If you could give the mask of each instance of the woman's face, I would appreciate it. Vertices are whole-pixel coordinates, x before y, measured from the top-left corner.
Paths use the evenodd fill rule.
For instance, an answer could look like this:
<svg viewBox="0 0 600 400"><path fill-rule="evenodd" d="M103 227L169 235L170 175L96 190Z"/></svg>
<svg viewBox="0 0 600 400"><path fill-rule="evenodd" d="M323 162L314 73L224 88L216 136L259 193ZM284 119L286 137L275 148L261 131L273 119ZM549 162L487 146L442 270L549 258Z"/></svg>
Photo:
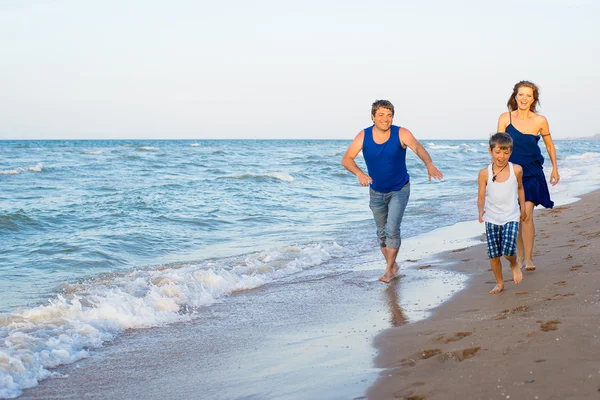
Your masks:
<svg viewBox="0 0 600 400"><path fill-rule="evenodd" d="M518 90L516 97L517 106L521 110L525 111L529 110L534 101L533 89L525 86L521 86Z"/></svg>

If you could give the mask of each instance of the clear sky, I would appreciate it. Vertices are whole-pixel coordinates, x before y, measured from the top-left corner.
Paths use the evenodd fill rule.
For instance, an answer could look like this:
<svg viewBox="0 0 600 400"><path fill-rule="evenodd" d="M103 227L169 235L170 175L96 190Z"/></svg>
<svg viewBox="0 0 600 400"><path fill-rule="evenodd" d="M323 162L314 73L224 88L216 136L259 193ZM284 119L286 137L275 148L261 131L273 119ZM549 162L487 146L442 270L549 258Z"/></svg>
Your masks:
<svg viewBox="0 0 600 400"><path fill-rule="evenodd" d="M525 79L540 85L541 113L548 118L554 138L589 136L600 132L598 97L600 89L600 0L541 0L537 1L433 0L296 0L162 1L150 0L0 0L0 139L160 139L297 138L352 139L362 128L370 125L370 104L377 99L389 99L396 106L395 124L409 128L419 139L485 139L492 132L516 82Z"/></svg>

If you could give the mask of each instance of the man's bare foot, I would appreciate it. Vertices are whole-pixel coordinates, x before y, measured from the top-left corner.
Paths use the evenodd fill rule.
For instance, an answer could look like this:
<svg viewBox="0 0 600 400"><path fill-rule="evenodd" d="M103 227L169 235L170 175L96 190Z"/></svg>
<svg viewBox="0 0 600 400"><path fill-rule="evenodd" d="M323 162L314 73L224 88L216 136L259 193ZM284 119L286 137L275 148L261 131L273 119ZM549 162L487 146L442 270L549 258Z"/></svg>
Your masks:
<svg viewBox="0 0 600 400"><path fill-rule="evenodd" d="M515 284L517 284L522 281L523 277L522 271L521 270L518 266L518 265L513 266L515 267L511 266L511 268L513 275L513 280Z"/></svg>
<svg viewBox="0 0 600 400"><path fill-rule="evenodd" d="M493 294L501 293L500 292L504 290L503 289L504 285L502 284L498 284L488 293Z"/></svg>
<svg viewBox="0 0 600 400"><path fill-rule="evenodd" d="M388 283L395 278L399 276L399 266L395 262L391 272L387 272L383 275L377 279L385 283Z"/></svg>
<svg viewBox="0 0 600 400"><path fill-rule="evenodd" d="M526 260L525 265L525 270L528 271L534 271L536 270L536 266L534 265L532 260Z"/></svg>

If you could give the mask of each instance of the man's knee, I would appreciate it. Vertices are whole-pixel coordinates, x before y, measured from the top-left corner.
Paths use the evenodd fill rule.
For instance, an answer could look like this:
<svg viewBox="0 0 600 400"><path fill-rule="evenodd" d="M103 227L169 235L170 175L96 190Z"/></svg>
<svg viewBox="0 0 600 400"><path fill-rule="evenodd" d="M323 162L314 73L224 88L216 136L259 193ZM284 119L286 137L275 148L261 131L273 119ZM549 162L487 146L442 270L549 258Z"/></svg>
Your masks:
<svg viewBox="0 0 600 400"><path fill-rule="evenodd" d="M386 246L393 249L396 249L400 248L401 242L401 240L399 236L395 236L397 237L387 237L386 240Z"/></svg>

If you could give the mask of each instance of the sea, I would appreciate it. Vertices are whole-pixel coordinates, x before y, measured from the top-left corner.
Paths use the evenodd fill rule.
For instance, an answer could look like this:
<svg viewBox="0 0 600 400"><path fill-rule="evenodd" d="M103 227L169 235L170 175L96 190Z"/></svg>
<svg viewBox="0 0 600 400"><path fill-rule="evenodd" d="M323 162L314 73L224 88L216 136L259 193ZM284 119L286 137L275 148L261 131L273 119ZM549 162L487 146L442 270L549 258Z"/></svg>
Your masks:
<svg viewBox="0 0 600 400"><path fill-rule="evenodd" d="M384 271L380 260L376 271L371 265L382 258L375 237L375 229L368 203L368 190L340 165L350 140L77 140L25 141L0 141L0 398L14 398L48 378L60 375L60 368L89 357L125 333L152 328L167 331L203 316L200 324L211 325L210 315L201 311L216 307L236 307L236 296L243 294L248 302L259 304L264 291L256 289L284 285L293 294L295 281L311 282L350 271L362 271L373 281ZM424 164L409 150L406 161L411 178L411 197L402 224L403 243L399 258L402 269L409 276L421 261L448 250L481 243L482 225L477 222L477 173L490 162L486 140L420 140L444 175L442 181L428 181ZM600 140L555 140L561 181L549 190L556 205L571 203L600 186ZM422 290L405 298L408 322L426 318L431 309L465 286L466 277L431 274L430 280L452 280L451 290ZM546 159L545 174L549 176L551 165L543 144L539 142ZM360 154L356 161L364 170L364 162Z"/></svg>

